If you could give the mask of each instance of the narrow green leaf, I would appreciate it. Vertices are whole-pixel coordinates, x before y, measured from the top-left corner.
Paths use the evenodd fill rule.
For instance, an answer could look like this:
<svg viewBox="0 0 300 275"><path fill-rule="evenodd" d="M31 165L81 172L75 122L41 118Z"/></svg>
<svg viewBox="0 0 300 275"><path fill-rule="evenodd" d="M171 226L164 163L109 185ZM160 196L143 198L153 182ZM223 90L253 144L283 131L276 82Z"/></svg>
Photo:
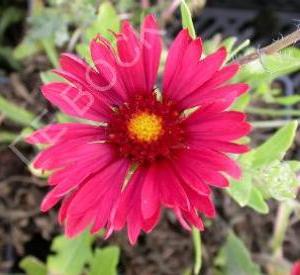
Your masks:
<svg viewBox="0 0 300 275"><path fill-rule="evenodd" d="M14 141L18 136L19 135L13 132L4 131L0 131L0 143L10 143Z"/></svg>
<svg viewBox="0 0 300 275"><path fill-rule="evenodd" d="M93 237L86 231L76 238L70 239L62 235L55 238L53 242L51 247L52 251L56 253L55 255L50 255L47 260L47 268L51 274L62 275L76 275L81 274L83 269L84 265L92 259L92 254L91 245L93 241Z"/></svg>
<svg viewBox="0 0 300 275"><path fill-rule="evenodd" d="M26 275L47 275L47 269L44 263L43 263L36 258L32 256L28 256L21 260L20 264L20 268L21 268L25 271Z"/></svg>
<svg viewBox="0 0 300 275"><path fill-rule="evenodd" d="M300 102L300 95L292 95L290 96L276 97L274 98L274 102L277 103L284 105L288 105L287 106L296 104Z"/></svg>
<svg viewBox="0 0 300 275"><path fill-rule="evenodd" d="M249 206L258 212L262 214L266 214L269 212L269 208L263 197L263 196L259 190L255 187L252 187L251 193L249 198L248 205Z"/></svg>
<svg viewBox="0 0 300 275"><path fill-rule="evenodd" d="M57 121L57 122L62 123L77 122L79 121L75 119L77 118L72 117L60 112L56 112L55 117Z"/></svg>
<svg viewBox="0 0 300 275"><path fill-rule="evenodd" d="M227 240L225 244L219 253L216 263L221 266L222 272L219 274L226 275L260 275L262 274L258 265L253 262L251 258L251 255L241 240L233 233L229 233Z"/></svg>
<svg viewBox="0 0 300 275"><path fill-rule="evenodd" d="M194 27L194 25L192 19L191 13L185 1L186 0L182 0L180 8L181 12L182 24L183 28L187 28L191 37L194 38L196 38L196 33Z"/></svg>
<svg viewBox="0 0 300 275"><path fill-rule="evenodd" d="M117 273L117 266L119 261L120 251L119 247L115 246L111 246L101 249L96 249L95 252L93 259L91 261L91 266L90 270L89 275L116 275Z"/></svg>
<svg viewBox="0 0 300 275"><path fill-rule="evenodd" d="M5 98L1 96L0 97L0 113L4 114L7 118L21 125L27 126L31 125L35 117L36 116L32 113L15 104L10 102Z"/></svg>
<svg viewBox="0 0 300 275"><path fill-rule="evenodd" d="M222 41L221 46L224 46L226 48L227 52L228 53L230 54L232 50L234 45L237 41L237 38L233 36L229 36L231 37L228 37Z"/></svg>
<svg viewBox="0 0 300 275"><path fill-rule="evenodd" d="M287 124L276 132L273 136L260 146L254 150L254 154L253 165L254 168L262 167L262 166L270 163L276 160L281 160L289 148L292 144L294 139L298 123L296 121L292 121Z"/></svg>
<svg viewBox="0 0 300 275"><path fill-rule="evenodd" d="M231 51L229 56L229 60L236 56L238 54L243 50L250 45L250 40L248 39L244 41L241 44L236 47Z"/></svg>

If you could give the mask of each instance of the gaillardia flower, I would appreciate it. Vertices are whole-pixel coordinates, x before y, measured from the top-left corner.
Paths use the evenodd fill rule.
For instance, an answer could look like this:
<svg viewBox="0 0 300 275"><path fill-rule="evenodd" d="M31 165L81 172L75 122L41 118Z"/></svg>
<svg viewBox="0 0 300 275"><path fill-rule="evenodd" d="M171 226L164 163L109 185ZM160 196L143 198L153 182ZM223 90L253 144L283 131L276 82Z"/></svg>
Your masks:
<svg viewBox="0 0 300 275"><path fill-rule="evenodd" d="M247 147L234 142L248 133L250 129L243 113L228 110L233 101L249 88L243 83L231 84L225 83L235 75L239 68L237 64L223 66L227 51L223 48L203 58L201 38L192 39L187 30L183 30L178 34L169 51L163 75L162 86L160 90L155 86L162 47L162 39L154 17L150 15L145 18L139 36L127 21L123 22L120 33L116 34L116 43L115 48L100 35L90 43L90 51L94 66L90 66L84 61L71 54L63 54L60 59L60 68L54 71L67 81L47 84L41 89L44 96L66 114L94 122L52 124L33 133L27 140L34 144L43 144L47 146L36 158L33 164L35 168L53 171L48 181L52 188L43 201L41 207L42 211L46 211L62 200L59 215L59 222L64 224L67 236L73 236L88 227L94 233L105 227L107 236L114 231L127 227L130 243L134 244L141 231L150 232L158 222L162 208L168 208L173 211L184 228L188 229L192 226L203 229L201 214L211 218L216 214L211 198L211 186L222 187L228 186L228 175L236 178L240 177L241 171L235 162L226 153L240 154L247 151Z"/></svg>

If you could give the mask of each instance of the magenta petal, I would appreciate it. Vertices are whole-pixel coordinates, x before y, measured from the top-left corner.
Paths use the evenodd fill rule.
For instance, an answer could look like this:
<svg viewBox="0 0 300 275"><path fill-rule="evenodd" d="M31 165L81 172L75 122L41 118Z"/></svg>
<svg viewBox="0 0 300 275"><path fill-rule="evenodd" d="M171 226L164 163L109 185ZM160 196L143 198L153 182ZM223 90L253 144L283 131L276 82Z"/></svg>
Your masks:
<svg viewBox="0 0 300 275"><path fill-rule="evenodd" d="M96 98L109 102L109 104L113 104L122 102L122 99L118 93L113 89L115 82L110 82L111 79L108 80L105 78L86 63L82 60L76 56L72 54L62 54L60 58L60 62L61 68L53 70L54 72L67 80L80 91L84 90L88 92Z"/></svg>
<svg viewBox="0 0 300 275"><path fill-rule="evenodd" d="M93 232L95 232L95 229L99 229L107 223L113 205L117 201L121 191L122 185L125 179L125 176L128 170L128 162L122 160L120 161L116 161L99 172L82 186L78 191L72 200L68 208L66 220L66 235L72 236L80 232L88 226L93 224L95 221ZM105 217L104 221L98 219L101 218ZM100 210L102 217L98 216Z"/></svg>
<svg viewBox="0 0 300 275"><path fill-rule="evenodd" d="M160 217L160 210L159 208L157 212L153 214L153 216L148 219L144 220L143 225L143 230L147 233L151 232L155 226L156 226L159 221Z"/></svg>
<svg viewBox="0 0 300 275"><path fill-rule="evenodd" d="M209 85L205 85L194 92L187 97L182 100L181 103L182 108L189 108L200 105L204 105L213 103L217 101L221 101L226 102L228 107L241 95L246 92L249 88L248 84L240 83L232 84L216 88L213 88Z"/></svg>
<svg viewBox="0 0 300 275"><path fill-rule="evenodd" d="M28 137L26 139L27 142L33 144L56 144L65 140L71 141L84 142L105 140L105 130L103 127L93 126L85 124L75 123L63 123L61 124L50 124L45 127L34 132Z"/></svg>
<svg viewBox="0 0 300 275"><path fill-rule="evenodd" d="M183 228L189 231L191 231L191 228L187 221L185 220L182 214L182 212L180 208L176 207L175 209L174 207L174 212L178 220Z"/></svg>
<svg viewBox="0 0 300 275"><path fill-rule="evenodd" d="M160 31L155 18L153 15L147 15L144 20L141 30L141 37L142 49L145 71L145 77L147 86L147 90L150 91L154 88L156 80L160 61L160 57L162 49L162 41Z"/></svg>
<svg viewBox="0 0 300 275"><path fill-rule="evenodd" d="M200 38L191 41L186 48L184 52L180 53L182 56L182 60L181 64L177 64L178 68L176 73L172 80L172 81L164 92L170 97L178 101L182 94L184 94L188 87L197 80L194 79L195 72L199 72L198 69L200 61L200 59L202 52L202 42Z"/></svg>
<svg viewBox="0 0 300 275"><path fill-rule="evenodd" d="M142 214L144 218L144 219L148 219L152 217L158 210L160 206L159 191L159 187L157 183L156 177L157 171L156 166L152 165L149 169L145 177L142 189L141 196L141 204Z"/></svg>
<svg viewBox="0 0 300 275"><path fill-rule="evenodd" d="M102 88L104 94L110 93L112 91L119 95L123 99L121 100L126 100L128 95L127 94L126 89L124 85L123 80L118 69L115 51L113 53L113 49L104 42L104 38L100 38L100 42L96 39L90 42L90 49L92 58L95 65L99 74L103 77L104 81Z"/></svg>
<svg viewBox="0 0 300 275"><path fill-rule="evenodd" d="M161 200L162 204L166 207L173 208L179 207L180 208L188 211L190 208L190 203L188 198L182 186L179 178L173 172L169 163L165 163L162 165L158 166L157 173L157 183L159 186L161 196Z"/></svg>
<svg viewBox="0 0 300 275"><path fill-rule="evenodd" d="M109 117L111 112L109 106L105 102L100 100L89 92L83 90L79 90L65 83L51 83L45 85L41 88L44 96L52 103L57 106L65 113L72 116L84 118L96 121L106 121Z"/></svg>
<svg viewBox="0 0 300 275"><path fill-rule="evenodd" d="M179 71L183 56L183 54L188 46L192 40L192 39L189 35L188 31L185 29L179 33L171 46L169 50L164 72L163 81L163 92L166 96L170 97L172 92L173 91L169 90L169 86L174 79L173 79L178 71Z"/></svg>
<svg viewBox="0 0 300 275"><path fill-rule="evenodd" d="M137 241L137 238L140 233L143 226L143 219L141 211L141 191L146 172L145 168L139 167L134 173L124 189L121 194L119 202L116 206L116 211L112 222L114 229L118 230L124 227L127 221L127 227L129 240L132 245Z"/></svg>
<svg viewBox="0 0 300 275"><path fill-rule="evenodd" d="M147 91L146 81L145 76L145 72L142 53L141 44L133 28L128 21L124 21L121 28L121 33L117 35L117 43L118 55L119 57L117 62L119 66L120 71L124 80L124 83L127 89L128 94L141 94L152 91Z"/></svg>
<svg viewBox="0 0 300 275"><path fill-rule="evenodd" d="M186 165L184 167L180 166L177 162L174 161L173 163L175 171L181 178L185 183L187 185L188 185L193 189L200 194L204 195L208 195L212 192L211 191L209 187L201 178L201 177Z"/></svg>

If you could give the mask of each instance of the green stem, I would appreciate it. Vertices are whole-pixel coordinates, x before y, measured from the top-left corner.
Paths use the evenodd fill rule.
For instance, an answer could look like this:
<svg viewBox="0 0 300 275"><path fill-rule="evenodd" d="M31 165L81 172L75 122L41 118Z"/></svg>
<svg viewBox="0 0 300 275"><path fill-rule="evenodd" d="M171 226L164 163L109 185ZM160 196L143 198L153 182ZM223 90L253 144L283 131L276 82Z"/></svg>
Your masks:
<svg viewBox="0 0 300 275"><path fill-rule="evenodd" d="M293 210L293 205L289 202L282 202L279 206L277 213L275 224L275 227L273 235L271 242L272 249L273 251L273 255L276 257L281 257L282 255L282 247L286 232L289 222L289 218Z"/></svg>
<svg viewBox="0 0 300 275"><path fill-rule="evenodd" d="M283 126L292 121L290 120L286 119L288 120L274 120L256 121L250 121L249 123L255 128L278 128ZM299 122L300 124L300 120L296 120Z"/></svg>
<svg viewBox="0 0 300 275"><path fill-rule="evenodd" d="M265 47L258 50L245 56L243 56L234 61L235 62L239 63L241 65L247 64L258 59L263 55L271 55L276 53L285 48L294 44L298 41L300 40L300 31L298 28L297 30L282 38Z"/></svg>
<svg viewBox="0 0 300 275"><path fill-rule="evenodd" d="M201 241L201 237L200 232L197 228L193 227L192 232L194 248L195 257L194 270L194 275L198 275L200 272L202 264L202 258Z"/></svg>
<svg viewBox="0 0 300 275"><path fill-rule="evenodd" d="M269 109L253 107L247 107L246 110L246 112L253 114L263 115L274 116L272 117L289 116L299 116L300 118L300 111L298 110L291 110L287 109L285 110Z"/></svg>

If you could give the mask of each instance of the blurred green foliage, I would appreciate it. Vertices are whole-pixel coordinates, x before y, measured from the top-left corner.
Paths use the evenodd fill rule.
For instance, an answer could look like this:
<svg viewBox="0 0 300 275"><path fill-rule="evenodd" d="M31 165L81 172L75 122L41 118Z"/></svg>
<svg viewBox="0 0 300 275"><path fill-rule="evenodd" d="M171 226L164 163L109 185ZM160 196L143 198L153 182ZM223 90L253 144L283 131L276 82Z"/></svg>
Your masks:
<svg viewBox="0 0 300 275"><path fill-rule="evenodd" d="M215 260L215 266L216 268L213 273L215 275L262 275L259 266L252 261L251 255L246 247L243 243L233 232L229 232L226 242L220 250Z"/></svg>
<svg viewBox="0 0 300 275"><path fill-rule="evenodd" d="M49 274L64 275L77 275L81 274L94 275L116 275L117 273L116 269L118 264L120 251L118 247L114 246L108 246L104 248L97 248L93 250L92 246L95 240L95 236L91 236L87 231L77 237L70 239L62 235L55 237L52 242L51 249L55 254L49 254L45 264L36 258L31 256L26 256L20 263L20 267L25 271L27 275L45 275Z"/></svg>
<svg viewBox="0 0 300 275"><path fill-rule="evenodd" d="M299 182L296 178L296 173L299 169L298 162L295 161L291 162L282 161L283 158L287 151L291 146L294 140L298 124L294 120L280 129L264 143L248 153L241 156L238 160L241 166L243 173L241 180L231 180L231 185L227 192L238 202L240 206L249 206L263 214L268 213L268 206L265 201L266 199L273 198L279 200L285 200L294 199L300 186Z"/></svg>

